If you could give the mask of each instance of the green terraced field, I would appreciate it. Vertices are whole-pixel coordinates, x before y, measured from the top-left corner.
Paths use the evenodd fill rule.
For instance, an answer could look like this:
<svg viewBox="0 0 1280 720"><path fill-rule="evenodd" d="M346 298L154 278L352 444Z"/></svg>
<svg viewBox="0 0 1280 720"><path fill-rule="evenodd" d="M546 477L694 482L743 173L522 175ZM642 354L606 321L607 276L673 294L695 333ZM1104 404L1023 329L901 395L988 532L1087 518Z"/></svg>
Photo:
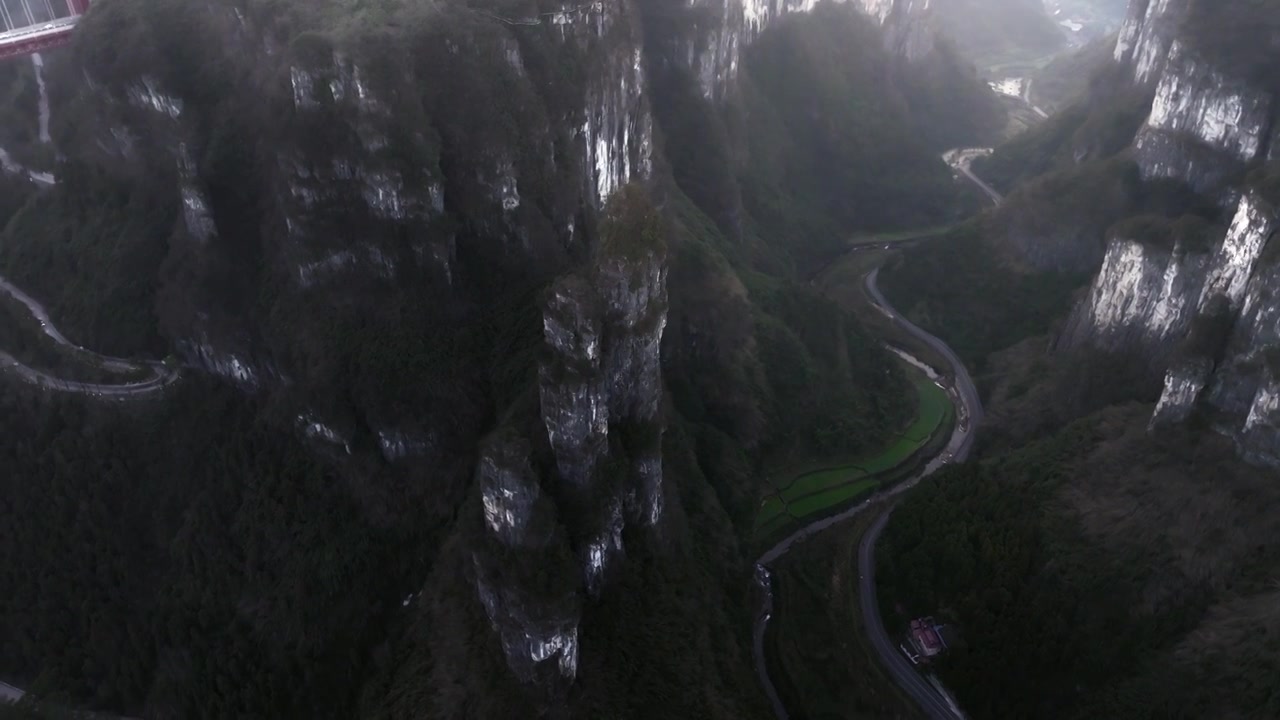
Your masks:
<svg viewBox="0 0 1280 720"><path fill-rule="evenodd" d="M878 487L879 482L869 478L860 481L842 485L818 494L808 496L793 503L789 507L793 514L800 517L804 517L870 493Z"/></svg>
<svg viewBox="0 0 1280 720"><path fill-rule="evenodd" d="M762 503L756 521L757 535L764 536L796 519L807 517L874 491L879 484L875 476L893 469L905 462L929 442L945 423L953 411L949 398L943 390L921 374L914 379L918 400L916 418L894 443L876 455L849 465L806 473L794 478L775 495L768 496Z"/></svg>

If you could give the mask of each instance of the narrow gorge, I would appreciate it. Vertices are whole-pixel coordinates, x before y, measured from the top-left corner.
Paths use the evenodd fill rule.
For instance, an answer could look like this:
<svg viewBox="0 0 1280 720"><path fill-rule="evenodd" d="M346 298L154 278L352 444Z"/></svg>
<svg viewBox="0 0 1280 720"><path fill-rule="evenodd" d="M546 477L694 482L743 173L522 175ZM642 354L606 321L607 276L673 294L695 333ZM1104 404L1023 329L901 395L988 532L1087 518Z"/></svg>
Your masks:
<svg viewBox="0 0 1280 720"><path fill-rule="evenodd" d="M991 135L1004 119L1000 104L942 36L927 1L636 0L308 3L291 0L101 0L76 26L74 42L34 65L6 67L15 102L14 157L49 161L58 183L35 187L17 174L0 247L0 270L83 344L112 357L169 357L186 369L156 399L97 407L7 384L0 399L13 423L2 502L15 521L3 534L2 677L36 697L58 695L84 707L144 717L652 717L767 717L750 658L751 529L769 463L877 445L904 419L909 386L897 361L853 317L804 284L803 276L843 252L843 235L955 220L972 208L938 156L949 145Z"/></svg>

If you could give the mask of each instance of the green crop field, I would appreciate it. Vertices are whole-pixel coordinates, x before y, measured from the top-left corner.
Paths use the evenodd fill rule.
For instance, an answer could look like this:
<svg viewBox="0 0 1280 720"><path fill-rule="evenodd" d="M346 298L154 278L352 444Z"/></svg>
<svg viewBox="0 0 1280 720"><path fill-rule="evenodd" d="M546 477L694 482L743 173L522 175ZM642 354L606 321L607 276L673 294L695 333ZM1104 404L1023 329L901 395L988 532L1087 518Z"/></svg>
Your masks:
<svg viewBox="0 0 1280 720"><path fill-rule="evenodd" d="M941 428L945 427L953 409L946 392L920 373L914 380L918 398L916 417L892 445L867 459L837 467L806 473L787 479L787 485L779 487L778 492L763 499L756 521L757 534L763 537L795 520L819 513L874 491L880 485L875 476L900 466L929 442Z"/></svg>
<svg viewBox="0 0 1280 720"><path fill-rule="evenodd" d="M803 517L869 493L878 487L878 481L870 478L836 487L822 493L811 495L792 503L789 507L792 513L798 516Z"/></svg>

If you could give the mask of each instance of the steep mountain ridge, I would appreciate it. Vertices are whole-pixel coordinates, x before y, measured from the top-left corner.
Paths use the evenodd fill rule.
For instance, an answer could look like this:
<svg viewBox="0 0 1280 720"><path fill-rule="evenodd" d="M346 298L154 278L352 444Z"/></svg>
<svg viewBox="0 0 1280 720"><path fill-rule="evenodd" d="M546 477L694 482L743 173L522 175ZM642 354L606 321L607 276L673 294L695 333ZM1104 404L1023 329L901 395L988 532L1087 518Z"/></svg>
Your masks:
<svg viewBox="0 0 1280 720"><path fill-rule="evenodd" d="M159 634L124 686L104 689L82 669L111 663L92 642L68 642L65 656L42 645L17 607L6 614L6 633L21 650L1 671L36 676L121 709L164 715L348 716L357 710L379 717L645 716L659 697L675 716L753 717L762 708L744 655L746 562L739 544L760 496L760 464L773 456L832 454L876 442L901 419L902 375L860 326L795 280L802 269L843 248L843 233L957 217L961 193L920 133L934 113L904 90L928 87L927 72L957 73L967 83L952 91L980 116L989 92L904 32L920 3L845 4L604 0L574 5L554 2L394 3L371 6L268 0L120 0L94 7L71 50L49 62L59 184L19 210L0 243L0 263L85 338L122 353L173 351L260 415L264 435L283 433L313 453L344 513L378 528L369 566L334 569L372 586L353 590L352 603L378 609L356 633L318 623L298 641L272 586L246 581L234 564L182 544L181 563L157 563L156 576L184 586L190 567L219 567L221 590L192 593L233 642L264 649L251 662L207 649L217 642ZM190 495L193 509L235 516L257 506L233 484L225 499ZM306 577L309 567L290 555L275 558L285 578ZM343 688L323 679L354 663L365 672ZM172 529L144 533L163 558ZM618 647L664 662L619 662ZM291 532L261 512L262 535ZM102 303L103 288L129 290L124 302ZM824 112L787 102L793 92L811 98ZM369 583L389 555L395 575ZM213 675L261 682L206 683Z"/></svg>
<svg viewBox="0 0 1280 720"><path fill-rule="evenodd" d="M1209 4L1168 0L1132 3L1114 55L1133 84L1150 98L1150 107L1128 151L1142 184L1134 197L1101 219L1108 228L1099 271L1057 342L1062 350L1085 348L1137 356L1159 376L1168 375L1152 426L1187 420L1195 407L1204 407L1216 429L1234 438L1245 458L1274 464L1279 444L1274 403L1277 390L1267 358L1274 356L1274 253L1266 251L1276 230L1275 198L1269 178L1276 172L1274 139L1280 109L1275 92L1256 74L1233 69L1278 52L1266 44L1225 49L1203 37L1201 14L1211 12L1235 18L1226 24L1266 23L1277 8L1260 3ZM1208 202L1175 199L1179 187L1192 190ZM1136 199L1154 192L1169 195L1154 204ZM1076 162L1090 163L1088 156L1077 156Z"/></svg>
<svg viewBox="0 0 1280 720"><path fill-rule="evenodd" d="M1280 497L1275 379L1280 315L1276 284L1280 221L1275 142L1280 5L1269 0L1135 0L1117 48L1118 58L1091 78L1087 98L999 149L973 172L1007 191L1005 203L957 245L915 248L891 277L890 295L952 342L972 347L987 408L982 462L955 467L903 500L884 535L878 565L882 611L901 620L931 613L955 633L936 671L973 718L1273 718L1280 710L1276 585L1280 567L1276 538ZM1073 304L1061 283L1081 288Z"/></svg>

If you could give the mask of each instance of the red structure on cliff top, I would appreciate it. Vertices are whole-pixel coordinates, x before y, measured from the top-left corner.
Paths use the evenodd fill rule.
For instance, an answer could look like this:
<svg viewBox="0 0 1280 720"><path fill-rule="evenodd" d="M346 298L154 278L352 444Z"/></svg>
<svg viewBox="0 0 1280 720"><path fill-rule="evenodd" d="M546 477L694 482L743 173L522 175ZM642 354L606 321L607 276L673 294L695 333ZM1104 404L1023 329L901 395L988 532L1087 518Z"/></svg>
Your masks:
<svg viewBox="0 0 1280 720"><path fill-rule="evenodd" d="M79 19L88 10L92 0L0 0L0 26L3 30L0 34L0 59L31 54L66 44L69 40L73 30Z"/></svg>

